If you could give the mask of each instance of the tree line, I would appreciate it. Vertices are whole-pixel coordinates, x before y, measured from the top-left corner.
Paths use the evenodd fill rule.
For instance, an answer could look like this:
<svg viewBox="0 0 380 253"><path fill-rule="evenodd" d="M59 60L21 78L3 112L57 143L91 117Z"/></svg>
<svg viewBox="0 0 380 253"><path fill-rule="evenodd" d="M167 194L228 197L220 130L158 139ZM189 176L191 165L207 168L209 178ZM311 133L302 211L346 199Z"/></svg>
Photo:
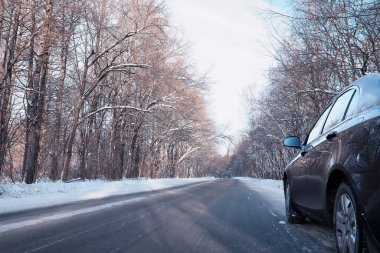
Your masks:
<svg viewBox="0 0 380 253"><path fill-rule="evenodd" d="M175 38L175 34L169 23L165 7L161 1L152 0L1 0L0 8L0 177L33 183L42 178L67 181L73 178L91 179L100 178L115 179L145 177L188 177L205 175L213 170L212 157L218 157L215 146L216 135L213 124L207 115L203 95L207 88L206 79L193 73L191 65L187 60L185 47Z"/></svg>
<svg viewBox="0 0 380 253"><path fill-rule="evenodd" d="M277 46L273 56L276 62L275 66L268 71L268 77L269 83L262 94L258 95L253 93L249 96L250 116L249 130L239 143L226 170L226 174L281 179L286 165L294 156L294 150L283 148L282 141L288 135L296 135L304 138L317 118L327 105L332 97L351 82L367 73L380 71L380 1L372 1L362 0L358 1L348 0L323 1L317 0L293 0L291 15L271 12L271 18L281 18L283 23L287 26L287 35L277 30L275 37Z"/></svg>

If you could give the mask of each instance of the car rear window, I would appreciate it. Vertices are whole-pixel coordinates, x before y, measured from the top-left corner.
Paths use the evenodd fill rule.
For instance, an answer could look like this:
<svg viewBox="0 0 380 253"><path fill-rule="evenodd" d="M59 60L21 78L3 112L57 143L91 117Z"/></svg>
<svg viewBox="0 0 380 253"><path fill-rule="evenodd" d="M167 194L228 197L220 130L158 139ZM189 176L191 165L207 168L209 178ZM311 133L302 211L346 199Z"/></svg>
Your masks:
<svg viewBox="0 0 380 253"><path fill-rule="evenodd" d="M355 109L353 106L351 114L355 115L372 108L380 105L380 82L379 75L377 74L369 74L364 77L360 78L357 82L360 89L360 95Z"/></svg>
<svg viewBox="0 0 380 253"><path fill-rule="evenodd" d="M350 102L353 95L355 91L355 89L350 89L344 93L339 97L337 99L327 118L325 125L323 129L323 133L326 132L332 128L337 124L342 121L347 109L347 107Z"/></svg>
<svg viewBox="0 0 380 253"><path fill-rule="evenodd" d="M359 103L358 112L359 113L372 108L376 106L380 105L380 85L378 84L376 85L369 85L363 88L365 89Z"/></svg>
<svg viewBox="0 0 380 253"><path fill-rule="evenodd" d="M355 91L353 98L352 98L346 113L345 118L346 119L359 113L360 113L359 106L359 97L358 92Z"/></svg>

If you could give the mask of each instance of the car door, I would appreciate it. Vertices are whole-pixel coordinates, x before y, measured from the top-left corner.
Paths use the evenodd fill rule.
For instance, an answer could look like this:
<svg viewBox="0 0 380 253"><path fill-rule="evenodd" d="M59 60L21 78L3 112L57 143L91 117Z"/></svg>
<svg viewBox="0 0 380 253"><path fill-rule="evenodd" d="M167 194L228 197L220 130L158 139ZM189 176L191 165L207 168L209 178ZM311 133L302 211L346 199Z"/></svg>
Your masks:
<svg viewBox="0 0 380 253"><path fill-rule="evenodd" d="M355 92L354 88L346 91L336 99L322 129L321 133L314 141L310 142L310 146L305 157L308 161L309 166L306 172L306 182L305 193L308 196L305 202L305 206L313 212L317 216L324 216L325 200L326 179L328 175L329 168L333 166L339 158L340 140L340 135L345 127L345 123L342 122Z"/></svg>
<svg viewBox="0 0 380 253"><path fill-rule="evenodd" d="M306 207L309 197L307 193L308 187L307 179L307 175L310 165L311 159L308 159L309 155L307 151L309 147L311 147L310 143L318 138L323 128L326 119L332 106L329 106L320 117L314 125L307 137L304 144L303 150L291 164L290 168L288 170L288 175L290 179L290 183L291 191L293 202L297 205L301 207Z"/></svg>

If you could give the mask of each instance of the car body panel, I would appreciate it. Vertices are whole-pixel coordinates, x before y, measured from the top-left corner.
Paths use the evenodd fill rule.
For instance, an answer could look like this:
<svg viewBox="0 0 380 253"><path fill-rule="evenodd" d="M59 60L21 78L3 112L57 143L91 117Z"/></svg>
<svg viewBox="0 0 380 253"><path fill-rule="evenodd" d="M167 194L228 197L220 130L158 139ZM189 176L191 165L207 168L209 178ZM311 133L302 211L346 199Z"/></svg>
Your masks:
<svg viewBox="0 0 380 253"><path fill-rule="evenodd" d="M313 141L311 145L316 145L303 157L308 160L308 168L306 169L307 177L305 188L308 193L309 197L307 202L305 208L312 210L316 216L320 216L323 209L325 205L323 200L325 195L325 188L323 170L319 169L323 166L330 160L332 155L330 151L331 147L336 145L336 138L331 142L327 141L326 138L327 133L320 136L317 139Z"/></svg>
<svg viewBox="0 0 380 253"><path fill-rule="evenodd" d="M343 94L351 89L355 89L354 97L349 101L350 106L346 111L346 117L327 131L323 132L314 140L304 146L302 154L298 154L296 158L291 161L285 170L284 178L289 182L293 204L298 210L312 218L322 222L329 223L329 216L328 197L328 183L331 175L337 171L343 175L353 191L359 209L362 222L369 235L370 247L379 253L380 231L380 74L371 74L357 80L333 99L332 104ZM331 141L326 138L332 133L337 134Z"/></svg>

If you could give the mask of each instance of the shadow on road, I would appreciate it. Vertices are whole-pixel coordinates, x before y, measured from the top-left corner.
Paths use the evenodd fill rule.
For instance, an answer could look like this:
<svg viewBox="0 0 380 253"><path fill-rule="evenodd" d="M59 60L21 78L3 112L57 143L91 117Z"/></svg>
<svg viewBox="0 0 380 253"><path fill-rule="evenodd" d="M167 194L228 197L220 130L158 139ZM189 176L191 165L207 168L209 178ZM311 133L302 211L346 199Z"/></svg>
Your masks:
<svg viewBox="0 0 380 253"><path fill-rule="evenodd" d="M298 252L334 252L334 243L331 239L331 231L327 228L310 221L304 225L281 224L286 219L283 213L275 213L269 211L272 205L266 198L256 193L237 180L219 180L208 187L207 191L197 194L193 191L181 192L180 198L175 198L150 215L144 217L138 225L142 235L133 243L129 244L132 253L142 250L160 252L186 252Z"/></svg>

